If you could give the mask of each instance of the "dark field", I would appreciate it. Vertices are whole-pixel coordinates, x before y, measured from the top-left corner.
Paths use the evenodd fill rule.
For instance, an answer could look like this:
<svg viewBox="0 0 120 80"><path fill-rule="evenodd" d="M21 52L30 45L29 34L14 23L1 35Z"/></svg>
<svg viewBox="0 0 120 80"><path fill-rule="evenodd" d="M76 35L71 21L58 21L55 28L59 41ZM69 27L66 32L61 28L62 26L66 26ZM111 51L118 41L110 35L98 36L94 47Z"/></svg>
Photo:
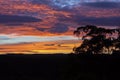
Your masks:
<svg viewBox="0 0 120 80"><path fill-rule="evenodd" d="M2 80L6 79L11 80L110 80L108 79L116 80L114 79L120 80L120 55L78 55L72 54L66 55L60 54L56 54L54 55L1 55L0 58L0 77Z"/></svg>

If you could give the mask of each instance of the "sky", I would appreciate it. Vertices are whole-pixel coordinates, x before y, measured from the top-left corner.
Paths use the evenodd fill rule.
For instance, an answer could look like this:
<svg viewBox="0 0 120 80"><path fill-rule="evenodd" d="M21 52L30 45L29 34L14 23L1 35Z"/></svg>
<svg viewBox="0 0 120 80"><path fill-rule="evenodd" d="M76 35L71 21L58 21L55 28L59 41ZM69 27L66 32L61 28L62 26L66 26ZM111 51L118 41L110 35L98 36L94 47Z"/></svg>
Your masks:
<svg viewBox="0 0 120 80"><path fill-rule="evenodd" d="M73 31L78 27L82 25L86 25L90 24L98 26L107 28L111 28L120 27L120 0L0 0L0 54L7 54L11 53L20 54L50 54L63 53L67 54L72 52L73 47L79 46L82 43L74 36L73 35Z"/></svg>

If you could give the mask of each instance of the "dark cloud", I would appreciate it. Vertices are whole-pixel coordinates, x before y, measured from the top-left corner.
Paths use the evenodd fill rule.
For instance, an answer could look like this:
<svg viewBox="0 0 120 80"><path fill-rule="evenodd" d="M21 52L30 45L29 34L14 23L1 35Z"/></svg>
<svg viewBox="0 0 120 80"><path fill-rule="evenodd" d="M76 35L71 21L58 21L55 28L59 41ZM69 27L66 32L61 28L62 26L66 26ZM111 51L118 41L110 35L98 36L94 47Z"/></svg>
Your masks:
<svg viewBox="0 0 120 80"><path fill-rule="evenodd" d="M86 6L98 8L120 8L120 2L94 2L90 3L84 3L81 5Z"/></svg>
<svg viewBox="0 0 120 80"><path fill-rule="evenodd" d="M101 18L90 17L78 16L74 16L74 19L73 20L79 24L84 24L82 25L91 24L97 25L108 26L120 26L120 17L115 17Z"/></svg>
<svg viewBox="0 0 120 80"><path fill-rule="evenodd" d="M68 17L67 17L64 15L58 14L55 14L55 16L57 16L59 21L61 22L68 21L73 20L71 19ZM69 16L71 16L70 14Z"/></svg>
<svg viewBox="0 0 120 80"><path fill-rule="evenodd" d="M50 4L51 2L51 0L32 0L30 1L34 4Z"/></svg>
<svg viewBox="0 0 120 80"><path fill-rule="evenodd" d="M43 20L32 17L28 16L24 16L10 15L4 15L0 14L0 24L5 24L9 25L10 23L10 27L12 23L12 25L16 25L15 23L17 23L17 26L19 24L25 23L36 22L42 21Z"/></svg>
<svg viewBox="0 0 120 80"><path fill-rule="evenodd" d="M34 28L39 31L43 31L48 30L48 28L44 28L36 27Z"/></svg>
<svg viewBox="0 0 120 80"><path fill-rule="evenodd" d="M5 26L19 26L24 24L21 23L9 23L7 24L6 22Z"/></svg>
<svg viewBox="0 0 120 80"><path fill-rule="evenodd" d="M102 26L120 26L120 16L106 17L95 17L97 16L90 17L84 16L80 14L76 13L75 15L69 15L72 17L59 16L58 19L61 23L62 20L62 22L70 24L68 23L76 23L76 25L88 25L88 24ZM70 25L72 26L75 24L71 25L73 24Z"/></svg>
<svg viewBox="0 0 120 80"><path fill-rule="evenodd" d="M68 25L60 23L58 23L53 26L55 27L52 27L49 31L49 32L54 33L62 33L67 32L69 28L68 29Z"/></svg>
<svg viewBox="0 0 120 80"><path fill-rule="evenodd" d="M56 44L46 44L43 46L54 46Z"/></svg>

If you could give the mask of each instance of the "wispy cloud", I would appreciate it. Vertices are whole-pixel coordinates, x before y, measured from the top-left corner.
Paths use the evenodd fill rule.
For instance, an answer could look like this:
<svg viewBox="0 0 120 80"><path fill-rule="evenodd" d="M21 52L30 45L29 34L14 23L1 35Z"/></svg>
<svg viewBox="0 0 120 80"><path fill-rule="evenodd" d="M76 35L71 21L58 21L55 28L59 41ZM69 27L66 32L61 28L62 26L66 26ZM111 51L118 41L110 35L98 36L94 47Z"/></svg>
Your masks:
<svg viewBox="0 0 120 80"><path fill-rule="evenodd" d="M72 36L41 36L43 37L37 36L23 36L9 35L0 35L0 44L3 44L1 45L6 44L17 44L24 43L37 42L41 42L52 41L56 41L69 40L76 40L78 39Z"/></svg>

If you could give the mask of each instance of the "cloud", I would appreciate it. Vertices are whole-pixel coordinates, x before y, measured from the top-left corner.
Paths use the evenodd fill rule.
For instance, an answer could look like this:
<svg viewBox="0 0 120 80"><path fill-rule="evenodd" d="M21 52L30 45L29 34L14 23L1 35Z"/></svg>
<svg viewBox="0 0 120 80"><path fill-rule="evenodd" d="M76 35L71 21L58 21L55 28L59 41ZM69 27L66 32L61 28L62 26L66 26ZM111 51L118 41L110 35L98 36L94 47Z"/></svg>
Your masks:
<svg viewBox="0 0 120 80"><path fill-rule="evenodd" d="M92 17L88 17L77 15L79 16L73 16L73 21L77 23L77 24L84 25L90 24L97 25L101 26L99 25L104 26L120 26L120 22L119 24L120 20L120 17L106 17L108 18L104 17L98 17L100 18Z"/></svg>
<svg viewBox="0 0 120 80"><path fill-rule="evenodd" d="M3 25L7 26L20 26L24 24L22 23L7 23Z"/></svg>
<svg viewBox="0 0 120 80"><path fill-rule="evenodd" d="M70 15L72 16L68 18L60 17L59 16L58 20L64 22L65 23L69 23L70 27L71 26L77 25L75 26L80 25L86 25L90 24L100 26L120 26L120 22L119 24L120 20L120 16L114 16L108 17L100 16L102 17L90 16L86 16L81 14L77 15L78 14L74 15Z"/></svg>
<svg viewBox="0 0 120 80"><path fill-rule="evenodd" d="M30 1L34 4L50 4L51 0L32 0Z"/></svg>
<svg viewBox="0 0 120 80"><path fill-rule="evenodd" d="M44 46L55 46L55 44L44 44Z"/></svg>
<svg viewBox="0 0 120 80"><path fill-rule="evenodd" d="M3 50L8 48L0 48L0 50Z"/></svg>
<svg viewBox="0 0 120 80"><path fill-rule="evenodd" d="M0 36L0 40L8 40L11 39L6 36Z"/></svg>
<svg viewBox="0 0 120 80"><path fill-rule="evenodd" d="M101 0L103 1L99 0L88 0L90 1L86 0L32 0L30 1L34 4L46 4L52 7L58 9L56 8L60 9L64 9L64 8L68 9L73 8L77 6L83 5L83 4L88 6L95 7L100 7L98 8L103 7L108 8L112 7L116 7L120 5L119 4L118 2L120 2L120 0L116 0L118 1L114 0L110 1L112 0Z"/></svg>
<svg viewBox="0 0 120 80"><path fill-rule="evenodd" d="M34 28L39 31L44 31L48 30L48 28L44 28L36 27Z"/></svg>
<svg viewBox="0 0 120 80"><path fill-rule="evenodd" d="M110 2L110 0L102 2L101 2L97 0L89 0L91 1L85 0L60 0L62 1L57 0L22 0L24 3L21 2L21 0L14 1L9 0L9 2L4 0L1 0L4 2L0 4L4 4L5 3L7 5L1 5L0 9L0 13L3 14L7 14L1 16L5 18L3 22L0 17L0 21L1 29L0 27L1 32L0 33L17 33L21 35L37 35L41 36L46 35L51 35L68 34L69 33L69 35L72 34L71 26L75 26L79 24L93 24L103 26L101 25L108 26L118 26L119 24L119 20L120 12L119 8L117 8L119 5L120 4L113 1L115 0L111 0L114 2ZM60 2L60 6L66 4L64 5L70 6L74 4L75 4L75 7L71 8L65 8L67 7L62 8L62 9L55 6L55 3L57 3ZM80 2L80 5L77 5L77 1ZM22 15L22 16L11 16L13 15ZM10 27L8 26L20 26L18 27ZM32 20L30 16L32 16L33 19ZM33 22L38 22L36 23L31 23ZM23 25L24 23L28 23L24 25ZM8 15L8 14L12 14L12 15ZM43 33L46 32L46 34ZM69 32L68 33L64 33L67 32ZM57 2L55 1L59 1ZM7 15L7 19L6 17ZM29 15L29 19L28 17ZM20 18L22 17L22 19ZM113 8L115 9L112 9ZM72 15L74 16L71 16ZM3 24L5 25L2 25ZM9 27L6 27L7 26ZM6 31L3 31L4 30Z"/></svg>
<svg viewBox="0 0 120 80"><path fill-rule="evenodd" d="M58 23L54 25L49 31L49 32L54 33L62 33L67 32L69 28L68 29L68 25L60 23Z"/></svg>
<svg viewBox="0 0 120 80"><path fill-rule="evenodd" d="M67 40L72 40L70 39L75 40L77 39L72 36L40 36L42 37L38 36L23 36L9 35L11 34L7 35L3 34L5 35L0 35L0 45L9 44L17 44L26 43L37 42L41 42L54 41Z"/></svg>
<svg viewBox="0 0 120 80"><path fill-rule="evenodd" d="M81 5L86 6L97 8L111 8L109 9L114 8L120 8L120 4L119 6L120 2L94 2L90 3L84 3Z"/></svg>
<svg viewBox="0 0 120 80"><path fill-rule="evenodd" d="M4 15L0 14L0 24L4 24L12 26L10 25L12 24L13 25L17 25L23 23L25 23L38 22L43 20L32 17L28 16L24 16L10 15Z"/></svg>

